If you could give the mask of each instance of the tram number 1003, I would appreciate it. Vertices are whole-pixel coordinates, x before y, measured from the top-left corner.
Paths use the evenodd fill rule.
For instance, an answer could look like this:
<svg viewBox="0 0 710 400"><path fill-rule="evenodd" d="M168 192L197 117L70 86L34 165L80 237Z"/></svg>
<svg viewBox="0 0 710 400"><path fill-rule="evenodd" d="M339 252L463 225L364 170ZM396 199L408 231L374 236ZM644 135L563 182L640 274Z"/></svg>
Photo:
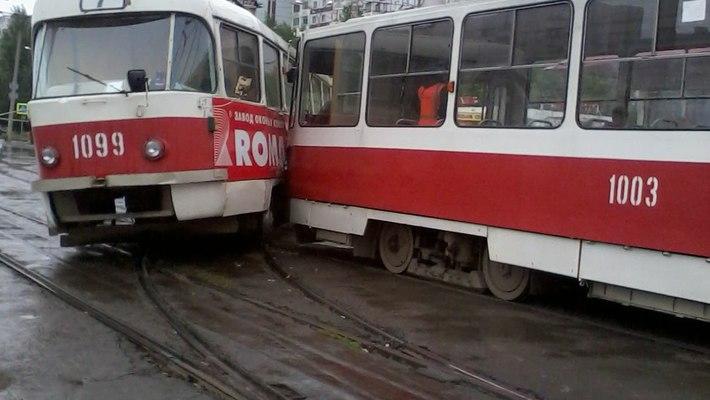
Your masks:
<svg viewBox="0 0 710 400"><path fill-rule="evenodd" d="M630 205L636 207L644 204L648 207L655 207L658 202L659 179L656 177L650 177L646 179L638 176L631 177L624 175L613 175L610 179L609 204L616 205Z"/></svg>
<svg viewBox="0 0 710 400"><path fill-rule="evenodd" d="M106 158L110 153L116 156L121 156L125 153L124 139L121 132L114 132L110 137L110 143L108 135L104 133L75 135L72 137L74 157L76 159L90 159L96 156L100 158Z"/></svg>

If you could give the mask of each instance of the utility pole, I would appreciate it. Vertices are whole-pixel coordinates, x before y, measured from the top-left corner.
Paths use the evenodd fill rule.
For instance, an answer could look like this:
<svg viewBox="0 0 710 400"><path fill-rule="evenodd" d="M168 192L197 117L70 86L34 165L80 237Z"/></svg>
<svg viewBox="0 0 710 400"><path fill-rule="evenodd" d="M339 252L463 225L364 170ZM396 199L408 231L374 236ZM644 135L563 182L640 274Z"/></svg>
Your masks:
<svg viewBox="0 0 710 400"><path fill-rule="evenodd" d="M274 25L276 25L276 0L268 0L267 5L267 19L265 19Z"/></svg>
<svg viewBox="0 0 710 400"><path fill-rule="evenodd" d="M22 31L19 31L17 37L16 49L13 75L13 79L9 86L10 91L9 95L10 105L8 119L8 123L7 138L8 142L11 142L13 137L14 120L14 116L19 87L18 80L20 61L20 52L22 44Z"/></svg>

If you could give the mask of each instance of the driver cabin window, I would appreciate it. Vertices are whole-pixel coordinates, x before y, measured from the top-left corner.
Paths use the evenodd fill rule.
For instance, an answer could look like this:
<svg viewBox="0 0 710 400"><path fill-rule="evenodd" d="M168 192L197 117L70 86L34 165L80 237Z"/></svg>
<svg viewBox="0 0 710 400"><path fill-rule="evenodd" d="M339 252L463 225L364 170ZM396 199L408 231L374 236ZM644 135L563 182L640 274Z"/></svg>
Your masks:
<svg viewBox="0 0 710 400"><path fill-rule="evenodd" d="M550 5L516 9L490 13L470 15L464 20L461 58L456 109L456 123L462 127L555 128L562 124L564 117L566 99L571 18L571 6L565 2Z"/></svg>
<svg viewBox="0 0 710 400"><path fill-rule="evenodd" d="M357 125L360 118L361 91L365 41L365 34L361 32L308 41L305 45L303 63L303 71L301 80L300 121L301 126L329 126L352 127Z"/></svg>
<svg viewBox="0 0 710 400"><path fill-rule="evenodd" d="M228 97L254 102L259 102L261 94L260 92L259 49L258 39L256 35L251 34L224 26L221 29L222 52L224 68L224 77L226 93Z"/></svg>
<svg viewBox="0 0 710 400"><path fill-rule="evenodd" d="M667 130L707 130L710 126L710 29L710 7L698 7L694 1L672 0L593 0L589 5L586 18L586 32L578 114L580 126L589 129Z"/></svg>

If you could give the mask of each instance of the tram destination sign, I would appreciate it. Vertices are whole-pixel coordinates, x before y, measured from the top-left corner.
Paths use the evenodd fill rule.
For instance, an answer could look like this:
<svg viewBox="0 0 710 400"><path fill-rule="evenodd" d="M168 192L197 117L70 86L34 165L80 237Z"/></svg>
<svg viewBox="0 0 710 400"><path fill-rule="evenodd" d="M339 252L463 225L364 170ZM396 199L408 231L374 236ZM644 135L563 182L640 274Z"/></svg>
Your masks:
<svg viewBox="0 0 710 400"><path fill-rule="evenodd" d="M130 2L130 0L80 0L80 7L83 12L89 11L112 10L124 9Z"/></svg>

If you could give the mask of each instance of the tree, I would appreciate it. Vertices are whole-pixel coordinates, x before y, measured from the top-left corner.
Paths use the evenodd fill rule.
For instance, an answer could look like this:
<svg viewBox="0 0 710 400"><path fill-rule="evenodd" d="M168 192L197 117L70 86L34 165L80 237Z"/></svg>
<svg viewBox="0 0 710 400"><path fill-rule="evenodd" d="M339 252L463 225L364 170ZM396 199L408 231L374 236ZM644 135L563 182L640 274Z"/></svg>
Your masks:
<svg viewBox="0 0 710 400"><path fill-rule="evenodd" d="M272 30L288 43L292 43L296 38L296 32L292 27L287 24L283 22L279 24L272 27Z"/></svg>
<svg viewBox="0 0 710 400"><path fill-rule="evenodd" d="M19 86L17 102L28 102L31 96L32 78L32 69L30 52L24 49L31 44L31 22L23 7L17 7L13 9L8 26L0 35L0 114L7 112L9 107L9 86L12 80L17 40L18 35L22 33L22 39L20 51L20 60L18 80Z"/></svg>

